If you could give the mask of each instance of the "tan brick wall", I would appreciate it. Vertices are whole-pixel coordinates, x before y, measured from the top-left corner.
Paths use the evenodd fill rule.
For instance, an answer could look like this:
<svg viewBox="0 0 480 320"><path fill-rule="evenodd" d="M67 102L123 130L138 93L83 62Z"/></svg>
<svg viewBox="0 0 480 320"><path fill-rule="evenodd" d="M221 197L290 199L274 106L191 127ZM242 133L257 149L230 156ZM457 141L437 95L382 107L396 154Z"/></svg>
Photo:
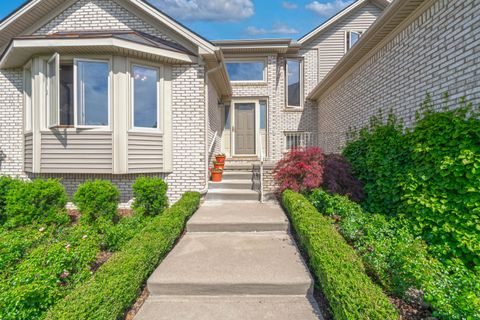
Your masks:
<svg viewBox="0 0 480 320"><path fill-rule="evenodd" d="M321 98L318 107L318 121L320 146L328 151L340 151L344 144L346 132L352 127L360 128L368 123L369 118L380 110L385 114L391 110L405 121L407 126L412 126L415 114L425 97L426 92L433 94L433 100L440 104L444 92L448 91L452 99L457 99L463 96L478 103L480 96L480 16L478 12L478 3L474 0L459 1L437 0L434 4L381 48L343 81L330 88L330 92Z"/></svg>

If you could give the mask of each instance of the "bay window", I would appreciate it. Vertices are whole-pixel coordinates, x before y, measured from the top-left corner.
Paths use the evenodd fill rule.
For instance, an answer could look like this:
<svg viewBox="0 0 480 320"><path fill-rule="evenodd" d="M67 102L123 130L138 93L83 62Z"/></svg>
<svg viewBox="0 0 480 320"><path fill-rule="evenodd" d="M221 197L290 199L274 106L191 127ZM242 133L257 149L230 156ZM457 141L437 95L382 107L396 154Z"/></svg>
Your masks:
<svg viewBox="0 0 480 320"><path fill-rule="evenodd" d="M134 129L159 129L159 69L137 65L132 65L132 120Z"/></svg>
<svg viewBox="0 0 480 320"><path fill-rule="evenodd" d="M24 132L28 132L32 131L32 74L31 67L30 65L24 68Z"/></svg>

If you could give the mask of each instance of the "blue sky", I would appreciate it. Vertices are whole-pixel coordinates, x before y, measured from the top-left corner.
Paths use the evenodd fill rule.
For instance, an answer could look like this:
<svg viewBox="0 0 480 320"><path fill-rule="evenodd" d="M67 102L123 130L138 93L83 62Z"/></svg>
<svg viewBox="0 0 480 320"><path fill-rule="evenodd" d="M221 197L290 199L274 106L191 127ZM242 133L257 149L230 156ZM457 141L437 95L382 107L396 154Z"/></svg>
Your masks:
<svg viewBox="0 0 480 320"><path fill-rule="evenodd" d="M312 29L321 24L334 14L353 2L353 0L291 0L287 1L281 0L149 0L149 2L158 7L206 38L213 40L218 39L263 38L290 38L297 39ZM0 18L4 17L24 2L24 0L10 0L0 3Z"/></svg>

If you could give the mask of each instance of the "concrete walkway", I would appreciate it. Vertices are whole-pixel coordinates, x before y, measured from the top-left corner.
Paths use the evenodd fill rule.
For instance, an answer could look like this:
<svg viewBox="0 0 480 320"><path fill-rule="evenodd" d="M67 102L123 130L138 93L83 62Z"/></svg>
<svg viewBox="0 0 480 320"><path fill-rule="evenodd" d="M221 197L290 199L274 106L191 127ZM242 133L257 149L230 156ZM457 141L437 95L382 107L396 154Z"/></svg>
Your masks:
<svg viewBox="0 0 480 320"><path fill-rule="evenodd" d="M147 283L150 295L134 320L172 320L181 319L185 320L276 319L322 319L312 296L313 281L292 239L288 233L288 221L281 208L274 204L225 202L204 204L188 223L185 235L150 277Z"/></svg>

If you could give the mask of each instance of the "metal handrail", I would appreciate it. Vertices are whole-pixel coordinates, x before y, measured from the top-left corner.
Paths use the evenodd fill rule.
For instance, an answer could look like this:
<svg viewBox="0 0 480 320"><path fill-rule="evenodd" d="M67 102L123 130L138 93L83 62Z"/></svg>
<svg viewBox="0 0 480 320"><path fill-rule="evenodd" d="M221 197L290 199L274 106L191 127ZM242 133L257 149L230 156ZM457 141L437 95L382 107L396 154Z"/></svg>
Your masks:
<svg viewBox="0 0 480 320"><path fill-rule="evenodd" d="M260 202L262 203L264 202L263 183L263 168L264 160L263 147L262 138L261 134L258 134L258 137L260 150Z"/></svg>
<svg viewBox="0 0 480 320"><path fill-rule="evenodd" d="M218 132L219 131L215 131L211 144L209 148L209 149L208 153L210 154L214 145Z"/></svg>

